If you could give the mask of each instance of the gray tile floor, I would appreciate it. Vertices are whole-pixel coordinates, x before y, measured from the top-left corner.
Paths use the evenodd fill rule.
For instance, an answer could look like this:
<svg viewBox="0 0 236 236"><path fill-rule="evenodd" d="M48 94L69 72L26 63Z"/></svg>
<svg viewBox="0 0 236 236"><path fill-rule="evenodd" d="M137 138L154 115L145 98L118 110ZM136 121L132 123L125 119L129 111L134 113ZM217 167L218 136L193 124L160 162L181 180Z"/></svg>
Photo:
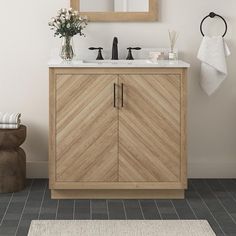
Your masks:
<svg viewBox="0 0 236 236"><path fill-rule="evenodd" d="M114 219L144 219L148 220L157 219L207 219L217 236L218 235L236 236L236 180L232 179L224 180L189 180L189 188L186 192L186 200L90 200L51 200L47 180L35 180L28 180L27 187L24 191L12 194L0 194L0 236L16 235L22 236L27 235L31 220L38 219L99 219L103 220Z"/></svg>

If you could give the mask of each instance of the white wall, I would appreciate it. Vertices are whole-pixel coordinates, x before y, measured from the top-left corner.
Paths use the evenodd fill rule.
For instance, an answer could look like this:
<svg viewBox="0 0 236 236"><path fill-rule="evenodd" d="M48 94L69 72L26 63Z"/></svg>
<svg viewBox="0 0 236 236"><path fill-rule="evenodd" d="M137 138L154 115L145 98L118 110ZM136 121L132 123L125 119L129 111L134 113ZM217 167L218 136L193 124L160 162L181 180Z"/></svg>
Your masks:
<svg viewBox="0 0 236 236"><path fill-rule="evenodd" d="M183 59L191 63L192 67L189 74L189 113L188 117L189 157L189 177L236 177L236 69L235 65L236 57L236 31L236 0L230 0L225 1L219 0L159 0L159 6L160 18L158 22L150 23L91 23L86 30L87 37L75 40L76 48L97 45L110 47L113 36L119 36L119 47L124 48L130 45L137 45L143 47L168 47L168 40L167 29L175 29L181 32L178 44ZM22 1L1 1L0 26L1 31L0 46L0 66L1 70L0 83L0 111L20 111L23 115L22 121L28 126L28 136L24 147L27 152L27 158L29 162L29 176L43 176L46 172L47 151L48 120L48 73L47 62L51 49L58 45L60 41L54 38L47 25L49 18L55 14L60 7L69 7L69 0L26 0ZM229 77L215 94L209 98L201 90L199 86L199 62L196 58L197 51L202 37L199 32L199 24L202 18L211 11L217 11L225 17L229 25L229 31L226 37L233 55L228 59Z"/></svg>

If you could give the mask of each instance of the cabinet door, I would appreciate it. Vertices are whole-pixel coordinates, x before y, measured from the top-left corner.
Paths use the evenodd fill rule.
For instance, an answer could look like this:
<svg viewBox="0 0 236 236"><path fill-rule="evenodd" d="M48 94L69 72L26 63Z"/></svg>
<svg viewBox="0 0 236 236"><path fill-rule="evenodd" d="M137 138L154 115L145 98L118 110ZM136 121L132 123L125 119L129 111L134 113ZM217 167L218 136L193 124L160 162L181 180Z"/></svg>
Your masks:
<svg viewBox="0 0 236 236"><path fill-rule="evenodd" d="M119 78L120 87L123 83L123 106L119 113L119 181L150 182L148 181L161 182L176 182L180 181L181 157L181 83L181 77L178 75L122 75Z"/></svg>
<svg viewBox="0 0 236 236"><path fill-rule="evenodd" d="M58 75L56 79L56 169L56 181L69 181L73 182L86 181L103 181L107 182L118 181L118 111L114 106L114 84L118 82L118 76L114 75Z"/></svg>

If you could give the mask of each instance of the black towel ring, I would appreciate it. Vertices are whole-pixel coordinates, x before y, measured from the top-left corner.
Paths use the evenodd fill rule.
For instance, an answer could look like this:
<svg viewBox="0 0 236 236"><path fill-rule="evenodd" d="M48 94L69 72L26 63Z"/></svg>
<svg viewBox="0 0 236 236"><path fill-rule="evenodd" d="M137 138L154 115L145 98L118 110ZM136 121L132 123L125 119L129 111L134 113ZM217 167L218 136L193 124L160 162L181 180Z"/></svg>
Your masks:
<svg viewBox="0 0 236 236"><path fill-rule="evenodd" d="M201 23L200 26L200 30L202 35L205 36L202 29L202 26L204 22L208 17L212 18L216 17L216 16L220 18L224 21L225 25L225 31L222 37L224 37L226 35L228 27L226 20L221 16L213 12L210 13L210 14L205 17L204 18Z"/></svg>

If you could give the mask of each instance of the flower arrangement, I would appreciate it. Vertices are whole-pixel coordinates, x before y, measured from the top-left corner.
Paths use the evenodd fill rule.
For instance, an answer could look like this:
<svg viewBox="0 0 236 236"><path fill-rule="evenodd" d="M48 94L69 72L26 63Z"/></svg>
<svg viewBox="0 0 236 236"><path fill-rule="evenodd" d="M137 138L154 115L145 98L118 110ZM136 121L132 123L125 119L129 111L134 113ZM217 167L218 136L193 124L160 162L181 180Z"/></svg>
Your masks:
<svg viewBox="0 0 236 236"><path fill-rule="evenodd" d="M58 11L58 15L57 16L52 18L52 21L49 22L49 27L50 25L51 29L55 31L55 36L64 37L72 37L75 35L80 34L80 36L85 36L82 30L86 27L87 23L87 18L79 15L78 11L75 11L71 8L68 10L64 8Z"/></svg>
<svg viewBox="0 0 236 236"><path fill-rule="evenodd" d="M85 36L86 35L82 32L86 27L88 23L87 17L84 17L80 16L79 12L72 9L73 8L67 9L64 8L59 10L57 16L52 18L53 19L49 22L49 26L52 28L50 29L55 31L54 35L55 37L57 36L64 39L63 40L61 52L61 57L66 60L72 60L74 53L71 41L72 41L72 37L78 34L81 36Z"/></svg>

